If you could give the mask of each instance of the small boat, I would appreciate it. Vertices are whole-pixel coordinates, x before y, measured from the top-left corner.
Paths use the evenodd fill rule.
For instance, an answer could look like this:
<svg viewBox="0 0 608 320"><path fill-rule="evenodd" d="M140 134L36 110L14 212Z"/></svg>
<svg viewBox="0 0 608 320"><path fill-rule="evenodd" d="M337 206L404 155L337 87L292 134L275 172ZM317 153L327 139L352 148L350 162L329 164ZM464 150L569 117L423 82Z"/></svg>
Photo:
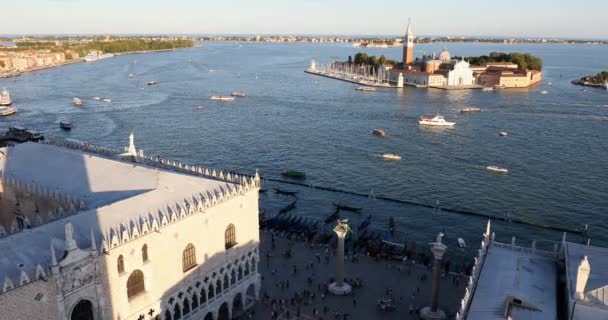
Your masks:
<svg viewBox="0 0 608 320"><path fill-rule="evenodd" d="M103 102L110 103L112 102L112 100L108 98L104 98L103 101Z"/></svg>
<svg viewBox="0 0 608 320"><path fill-rule="evenodd" d="M548 82L547 85L551 86L552 84L552 82Z"/></svg>
<svg viewBox="0 0 608 320"><path fill-rule="evenodd" d="M131 73L127 76L130 78L135 76L135 74L133 73Z"/></svg>
<svg viewBox="0 0 608 320"><path fill-rule="evenodd" d="M92 99L97 101L101 100L101 98L97 96L93 97L92 98Z"/></svg>
<svg viewBox="0 0 608 320"><path fill-rule="evenodd" d="M11 99L9 91L5 88L3 88L3 89L0 93L0 106L10 106L12 103L12 99Z"/></svg>
<svg viewBox="0 0 608 320"><path fill-rule="evenodd" d="M338 203L333 203L333 205L337 208L341 210L355 212L359 212L363 209L360 207L356 207L345 205Z"/></svg>
<svg viewBox="0 0 608 320"><path fill-rule="evenodd" d="M385 154L381 154L381 157L386 160L401 160L402 158L401 156L394 154L387 153Z"/></svg>
<svg viewBox="0 0 608 320"><path fill-rule="evenodd" d="M305 173L300 171L294 170L286 170L282 172L282 174L283 176L295 179L305 179L306 177Z"/></svg>
<svg viewBox="0 0 608 320"><path fill-rule="evenodd" d="M235 100L235 98L230 96L213 96L212 95L211 100L224 101L231 101Z"/></svg>
<svg viewBox="0 0 608 320"><path fill-rule="evenodd" d="M59 126L60 124L60 128L64 130L68 130L68 131L72 129L72 125L71 122L67 121L60 121Z"/></svg>
<svg viewBox="0 0 608 320"><path fill-rule="evenodd" d="M502 132L499 132L499 135L503 137L504 137L508 136L508 132L504 131L500 131Z"/></svg>
<svg viewBox="0 0 608 320"><path fill-rule="evenodd" d="M480 90L483 92L490 92L494 91L494 88L492 87L484 87Z"/></svg>
<svg viewBox="0 0 608 320"><path fill-rule="evenodd" d="M159 82L153 80L152 81L148 81L147 84L148 86L155 85Z"/></svg>
<svg viewBox="0 0 608 320"><path fill-rule="evenodd" d="M507 173L508 171L508 169L502 167L496 166L486 166L485 169L489 171L500 173Z"/></svg>
<svg viewBox="0 0 608 320"><path fill-rule="evenodd" d="M458 238L457 241L458 241L458 245L462 248L466 248L466 243L463 238Z"/></svg>
<svg viewBox="0 0 608 320"><path fill-rule="evenodd" d="M421 125L438 126L454 126L456 122L450 122L446 121L444 117L440 115L435 115L437 116L421 116L419 120L419 124Z"/></svg>
<svg viewBox="0 0 608 320"><path fill-rule="evenodd" d="M246 97L246 94L241 92L234 92L230 94L232 95L230 96L237 97Z"/></svg>
<svg viewBox="0 0 608 320"><path fill-rule="evenodd" d="M373 129L372 134L380 137L385 137L386 134L384 130L378 129Z"/></svg>
<svg viewBox="0 0 608 320"><path fill-rule="evenodd" d="M83 105L82 104L82 103L81 99L80 99L76 97L77 98L73 98L73 101L72 101L74 105L79 106Z"/></svg>
<svg viewBox="0 0 608 320"><path fill-rule="evenodd" d="M545 90L544 90L539 93L543 94L545 94L549 93Z"/></svg>
<svg viewBox="0 0 608 320"><path fill-rule="evenodd" d="M15 108L7 106L0 106L0 116L8 116L13 114L17 112L17 111Z"/></svg>
<svg viewBox="0 0 608 320"><path fill-rule="evenodd" d="M295 191L290 191L277 188L273 188L276 193L281 194L294 196L299 192Z"/></svg>
<svg viewBox="0 0 608 320"><path fill-rule="evenodd" d="M358 91L371 92L376 91L376 88L372 87L363 86L361 87L357 87L356 90Z"/></svg>
<svg viewBox="0 0 608 320"><path fill-rule="evenodd" d="M472 107L468 107L466 108L458 110L462 113L473 112L480 112L481 110L480 108Z"/></svg>

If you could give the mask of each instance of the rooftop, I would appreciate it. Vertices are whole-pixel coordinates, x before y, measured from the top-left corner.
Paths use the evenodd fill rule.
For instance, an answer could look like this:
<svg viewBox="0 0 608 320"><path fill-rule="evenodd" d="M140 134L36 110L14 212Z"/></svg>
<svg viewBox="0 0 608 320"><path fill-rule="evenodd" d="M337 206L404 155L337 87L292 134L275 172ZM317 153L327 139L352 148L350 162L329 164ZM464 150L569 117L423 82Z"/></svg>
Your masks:
<svg viewBox="0 0 608 320"><path fill-rule="evenodd" d="M590 274L584 290L585 296L584 302L594 304L608 306L608 248L597 247L574 243L566 242L566 249L567 276L569 283L570 297L574 300L577 275L579 265L586 255L590 266Z"/></svg>

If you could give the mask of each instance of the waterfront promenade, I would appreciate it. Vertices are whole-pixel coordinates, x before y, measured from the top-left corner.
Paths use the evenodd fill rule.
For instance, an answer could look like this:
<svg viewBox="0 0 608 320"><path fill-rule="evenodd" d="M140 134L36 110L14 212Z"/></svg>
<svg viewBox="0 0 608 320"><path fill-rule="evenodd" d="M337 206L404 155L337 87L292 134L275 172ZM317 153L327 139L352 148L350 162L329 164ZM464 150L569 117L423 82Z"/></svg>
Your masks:
<svg viewBox="0 0 608 320"><path fill-rule="evenodd" d="M340 319L417 319L416 309L429 305L431 301L432 271L420 264L412 264L412 262L379 260L362 254L355 256L347 254L346 271L345 279L353 286L353 294L346 296L334 296L326 292L327 285L335 274L336 266L336 258L331 248L317 244L311 244L300 240L283 238L275 234L274 241L270 231L261 231L259 271L262 275L262 288L260 292L260 299L251 313L242 318L263 320L274 319ZM456 282L456 277L451 274L441 278L440 306L451 317L458 309L466 285L464 276ZM395 308L391 311L380 310L377 304L381 297L391 297Z"/></svg>
<svg viewBox="0 0 608 320"><path fill-rule="evenodd" d="M397 86L392 85L387 82L374 81L367 79L363 77L352 74L332 72L323 72L325 71L307 69L305 72L311 74L325 77L340 80L357 84L370 87L389 88L400 88Z"/></svg>

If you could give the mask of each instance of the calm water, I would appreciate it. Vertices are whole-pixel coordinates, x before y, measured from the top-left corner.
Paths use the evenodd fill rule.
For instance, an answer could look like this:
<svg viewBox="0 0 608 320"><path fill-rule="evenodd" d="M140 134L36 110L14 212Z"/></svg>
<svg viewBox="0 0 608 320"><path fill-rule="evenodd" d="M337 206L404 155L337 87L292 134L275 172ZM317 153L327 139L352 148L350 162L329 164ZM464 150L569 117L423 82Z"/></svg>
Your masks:
<svg viewBox="0 0 608 320"><path fill-rule="evenodd" d="M592 224L592 243L607 245L608 171L608 91L570 85L569 80L604 69L608 46L554 45L448 44L453 55L476 55L496 51L518 51L534 53L544 59L544 84L533 88L485 93L478 91L446 91L409 88L368 93L356 92L352 84L305 74L310 58L323 63L353 55L359 50L346 45L205 43L200 48L171 52L121 56L89 64L81 63L0 80L0 86L9 87L19 113L12 117L0 119L0 128L18 124L50 133L116 148L126 145L128 133L135 132L137 145L148 153L191 163L249 173L257 167L264 176L279 178L282 170L290 168L306 171L309 183L366 193L373 189L375 194L432 204L438 199L443 206L502 216L507 212L530 221L579 229L586 223ZM484 219L450 213L435 214L429 209L301 188L301 196L294 214L322 218L332 211L332 200L365 206L364 213L374 213L373 225L385 229L389 214L396 216L400 236L424 241L433 239L433 232L444 230L453 241L461 236L476 246L485 223ZM540 238L559 239L559 233L532 227L497 222L497 237L507 241L513 234L522 239ZM421 128L416 121L417 116L439 112L458 124L452 129L432 130ZM231 103L211 102L208 96L242 90L251 96ZM271 211L290 202L284 197L270 194L263 197L262 205ZM485 172L481 167L496 164L511 170L505 176ZM400 60L400 48L367 50ZM60 119L71 119L76 127L69 133L62 133L57 126ZM404 157L401 161L387 162L373 155L380 153L396 153ZM418 45L418 53L440 51L443 44ZM481 107L483 112L476 114L460 114L457 110L465 107ZM383 140L369 133L374 128L383 128L389 136ZM73 107L72 97L81 97L86 105L82 108ZM111 104L90 100L94 96L112 98ZM499 138L498 131L509 131L508 138ZM145 86L148 80L160 81L157 86ZM345 214L356 223L361 217Z"/></svg>

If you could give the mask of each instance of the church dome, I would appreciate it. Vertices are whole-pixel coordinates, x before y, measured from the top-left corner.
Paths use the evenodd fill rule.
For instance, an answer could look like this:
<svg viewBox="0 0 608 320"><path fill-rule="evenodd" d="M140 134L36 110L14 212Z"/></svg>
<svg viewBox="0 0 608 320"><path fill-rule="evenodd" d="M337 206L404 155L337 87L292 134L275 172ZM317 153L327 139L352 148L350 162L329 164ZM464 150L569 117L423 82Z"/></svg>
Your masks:
<svg viewBox="0 0 608 320"><path fill-rule="evenodd" d="M439 56L439 60L446 62L447 61L451 60L451 56L449 52L445 47L441 52Z"/></svg>

